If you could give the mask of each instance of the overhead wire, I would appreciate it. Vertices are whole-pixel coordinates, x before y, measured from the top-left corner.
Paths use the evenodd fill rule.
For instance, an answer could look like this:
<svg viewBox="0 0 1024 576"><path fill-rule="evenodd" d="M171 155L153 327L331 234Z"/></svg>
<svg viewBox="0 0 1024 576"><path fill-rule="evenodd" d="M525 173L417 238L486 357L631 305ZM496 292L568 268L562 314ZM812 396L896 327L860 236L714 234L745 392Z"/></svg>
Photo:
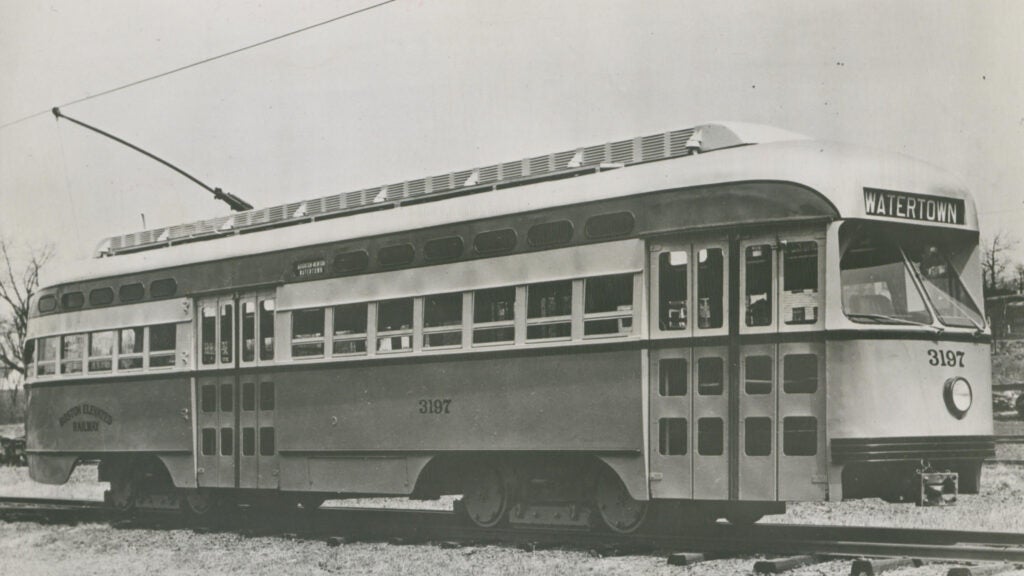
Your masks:
<svg viewBox="0 0 1024 576"><path fill-rule="evenodd" d="M76 99L59 105L58 107L66 107L104 96L199 66L268 44L372 10L397 1L398 0L385 0L378 3L300 28L260 41L163 72ZM51 107L45 110L34 113L4 124L0 125L0 130L28 120L51 112Z"/></svg>

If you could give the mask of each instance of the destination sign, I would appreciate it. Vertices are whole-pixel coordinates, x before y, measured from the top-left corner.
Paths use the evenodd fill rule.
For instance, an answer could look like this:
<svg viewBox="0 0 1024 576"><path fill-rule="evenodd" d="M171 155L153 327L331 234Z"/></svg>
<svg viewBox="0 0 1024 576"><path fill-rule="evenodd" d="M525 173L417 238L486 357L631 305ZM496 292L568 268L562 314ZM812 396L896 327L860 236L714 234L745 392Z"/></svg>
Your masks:
<svg viewBox="0 0 1024 576"><path fill-rule="evenodd" d="M321 259L295 263L294 270L296 277L305 277L321 275L326 271L326 261Z"/></svg>
<svg viewBox="0 0 1024 576"><path fill-rule="evenodd" d="M889 217L928 222L963 225L965 221L965 203L962 199L933 196L869 188L864 188L864 199L865 211L868 215Z"/></svg>

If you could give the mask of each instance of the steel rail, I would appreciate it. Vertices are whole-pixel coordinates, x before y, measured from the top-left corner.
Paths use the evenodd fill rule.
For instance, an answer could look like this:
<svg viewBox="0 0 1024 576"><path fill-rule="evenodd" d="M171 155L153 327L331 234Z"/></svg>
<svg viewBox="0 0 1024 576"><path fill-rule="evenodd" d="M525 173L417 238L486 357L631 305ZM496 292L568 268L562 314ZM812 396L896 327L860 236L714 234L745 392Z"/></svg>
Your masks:
<svg viewBox="0 0 1024 576"><path fill-rule="evenodd" d="M246 509L214 518L199 525L175 514L145 512L116 524L145 528L192 527L206 531L253 532L268 535L293 535L313 539L337 537L353 540L384 540L408 543L446 541L541 545L615 550L627 553L652 553L658 551L692 551L720 554L809 554L845 556L902 557L941 560L1024 562L1024 534L998 532L815 525L764 524L742 527L720 524L701 525L698 536L691 536L682 531L624 536L597 531L511 527L483 530L470 526L453 512L370 508L328 508L314 512L266 513ZM18 498L0 498L0 518L31 519L37 516L46 522L77 521L76 515L86 514L91 519L120 518L100 502Z"/></svg>

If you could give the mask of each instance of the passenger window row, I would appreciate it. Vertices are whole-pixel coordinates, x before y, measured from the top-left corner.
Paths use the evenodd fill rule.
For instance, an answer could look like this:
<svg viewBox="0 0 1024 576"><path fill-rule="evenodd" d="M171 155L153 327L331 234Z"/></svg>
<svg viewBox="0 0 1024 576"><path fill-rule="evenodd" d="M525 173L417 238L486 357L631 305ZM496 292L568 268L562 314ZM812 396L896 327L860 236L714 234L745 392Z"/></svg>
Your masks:
<svg viewBox="0 0 1024 576"><path fill-rule="evenodd" d="M139 281L118 286L117 294L119 302L123 304L138 302L144 299L146 294L146 286ZM177 293L177 281L172 278L165 278L152 281L149 285L150 299L160 299L172 297ZM113 287L100 287L88 291L88 306L93 307L106 306L114 303L115 293ZM86 303L85 293L81 291L72 291L61 294L59 302L61 310L75 310L83 308ZM58 298L53 294L40 297L36 307L40 313L47 313L56 311L58 307Z"/></svg>
<svg viewBox="0 0 1024 576"><path fill-rule="evenodd" d="M176 322L142 327L135 327L70 334L32 339L26 345L26 362L29 367L29 374L41 377L57 375L88 374L140 371L146 369L167 369L175 367L178 343Z"/></svg>
<svg viewBox="0 0 1024 576"><path fill-rule="evenodd" d="M634 335L634 285L637 275L628 273L575 280L563 280L520 286L508 286L461 292L296 310L291 312L291 352L293 358L313 358L327 355L342 356L367 354L368 347L381 354L412 351L417 346L422 349L458 349L468 346L511 345L517 341L517 315L521 314L525 332L520 338L527 342L568 340L574 336L574 295L581 309L579 323L582 338L616 337ZM464 329L468 332L470 342L464 342ZM520 309L519 298L526 300Z"/></svg>

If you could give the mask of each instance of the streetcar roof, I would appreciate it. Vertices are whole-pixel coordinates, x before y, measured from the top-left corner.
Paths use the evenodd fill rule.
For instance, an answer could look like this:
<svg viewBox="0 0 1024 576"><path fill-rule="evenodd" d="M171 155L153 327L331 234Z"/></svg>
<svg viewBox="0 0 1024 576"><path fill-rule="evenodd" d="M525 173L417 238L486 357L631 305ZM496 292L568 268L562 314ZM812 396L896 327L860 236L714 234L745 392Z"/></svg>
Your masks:
<svg viewBox="0 0 1024 576"><path fill-rule="evenodd" d="M412 204L394 203L390 209L355 213L338 218L309 221L298 225L226 234L200 242L189 242L72 263L59 269L46 285L54 285L307 246L475 220L660 191L733 182L770 181L792 182L808 187L830 201L841 218L867 218L933 225L954 229L977 231L976 210L966 187L955 178L933 165L899 154L885 153L853 145L812 140L795 134L756 125L717 123L690 129L688 147L701 138L700 154L690 154L563 178L526 182L512 187ZM927 218L938 210L944 219ZM946 209L956 220L945 217Z"/></svg>

